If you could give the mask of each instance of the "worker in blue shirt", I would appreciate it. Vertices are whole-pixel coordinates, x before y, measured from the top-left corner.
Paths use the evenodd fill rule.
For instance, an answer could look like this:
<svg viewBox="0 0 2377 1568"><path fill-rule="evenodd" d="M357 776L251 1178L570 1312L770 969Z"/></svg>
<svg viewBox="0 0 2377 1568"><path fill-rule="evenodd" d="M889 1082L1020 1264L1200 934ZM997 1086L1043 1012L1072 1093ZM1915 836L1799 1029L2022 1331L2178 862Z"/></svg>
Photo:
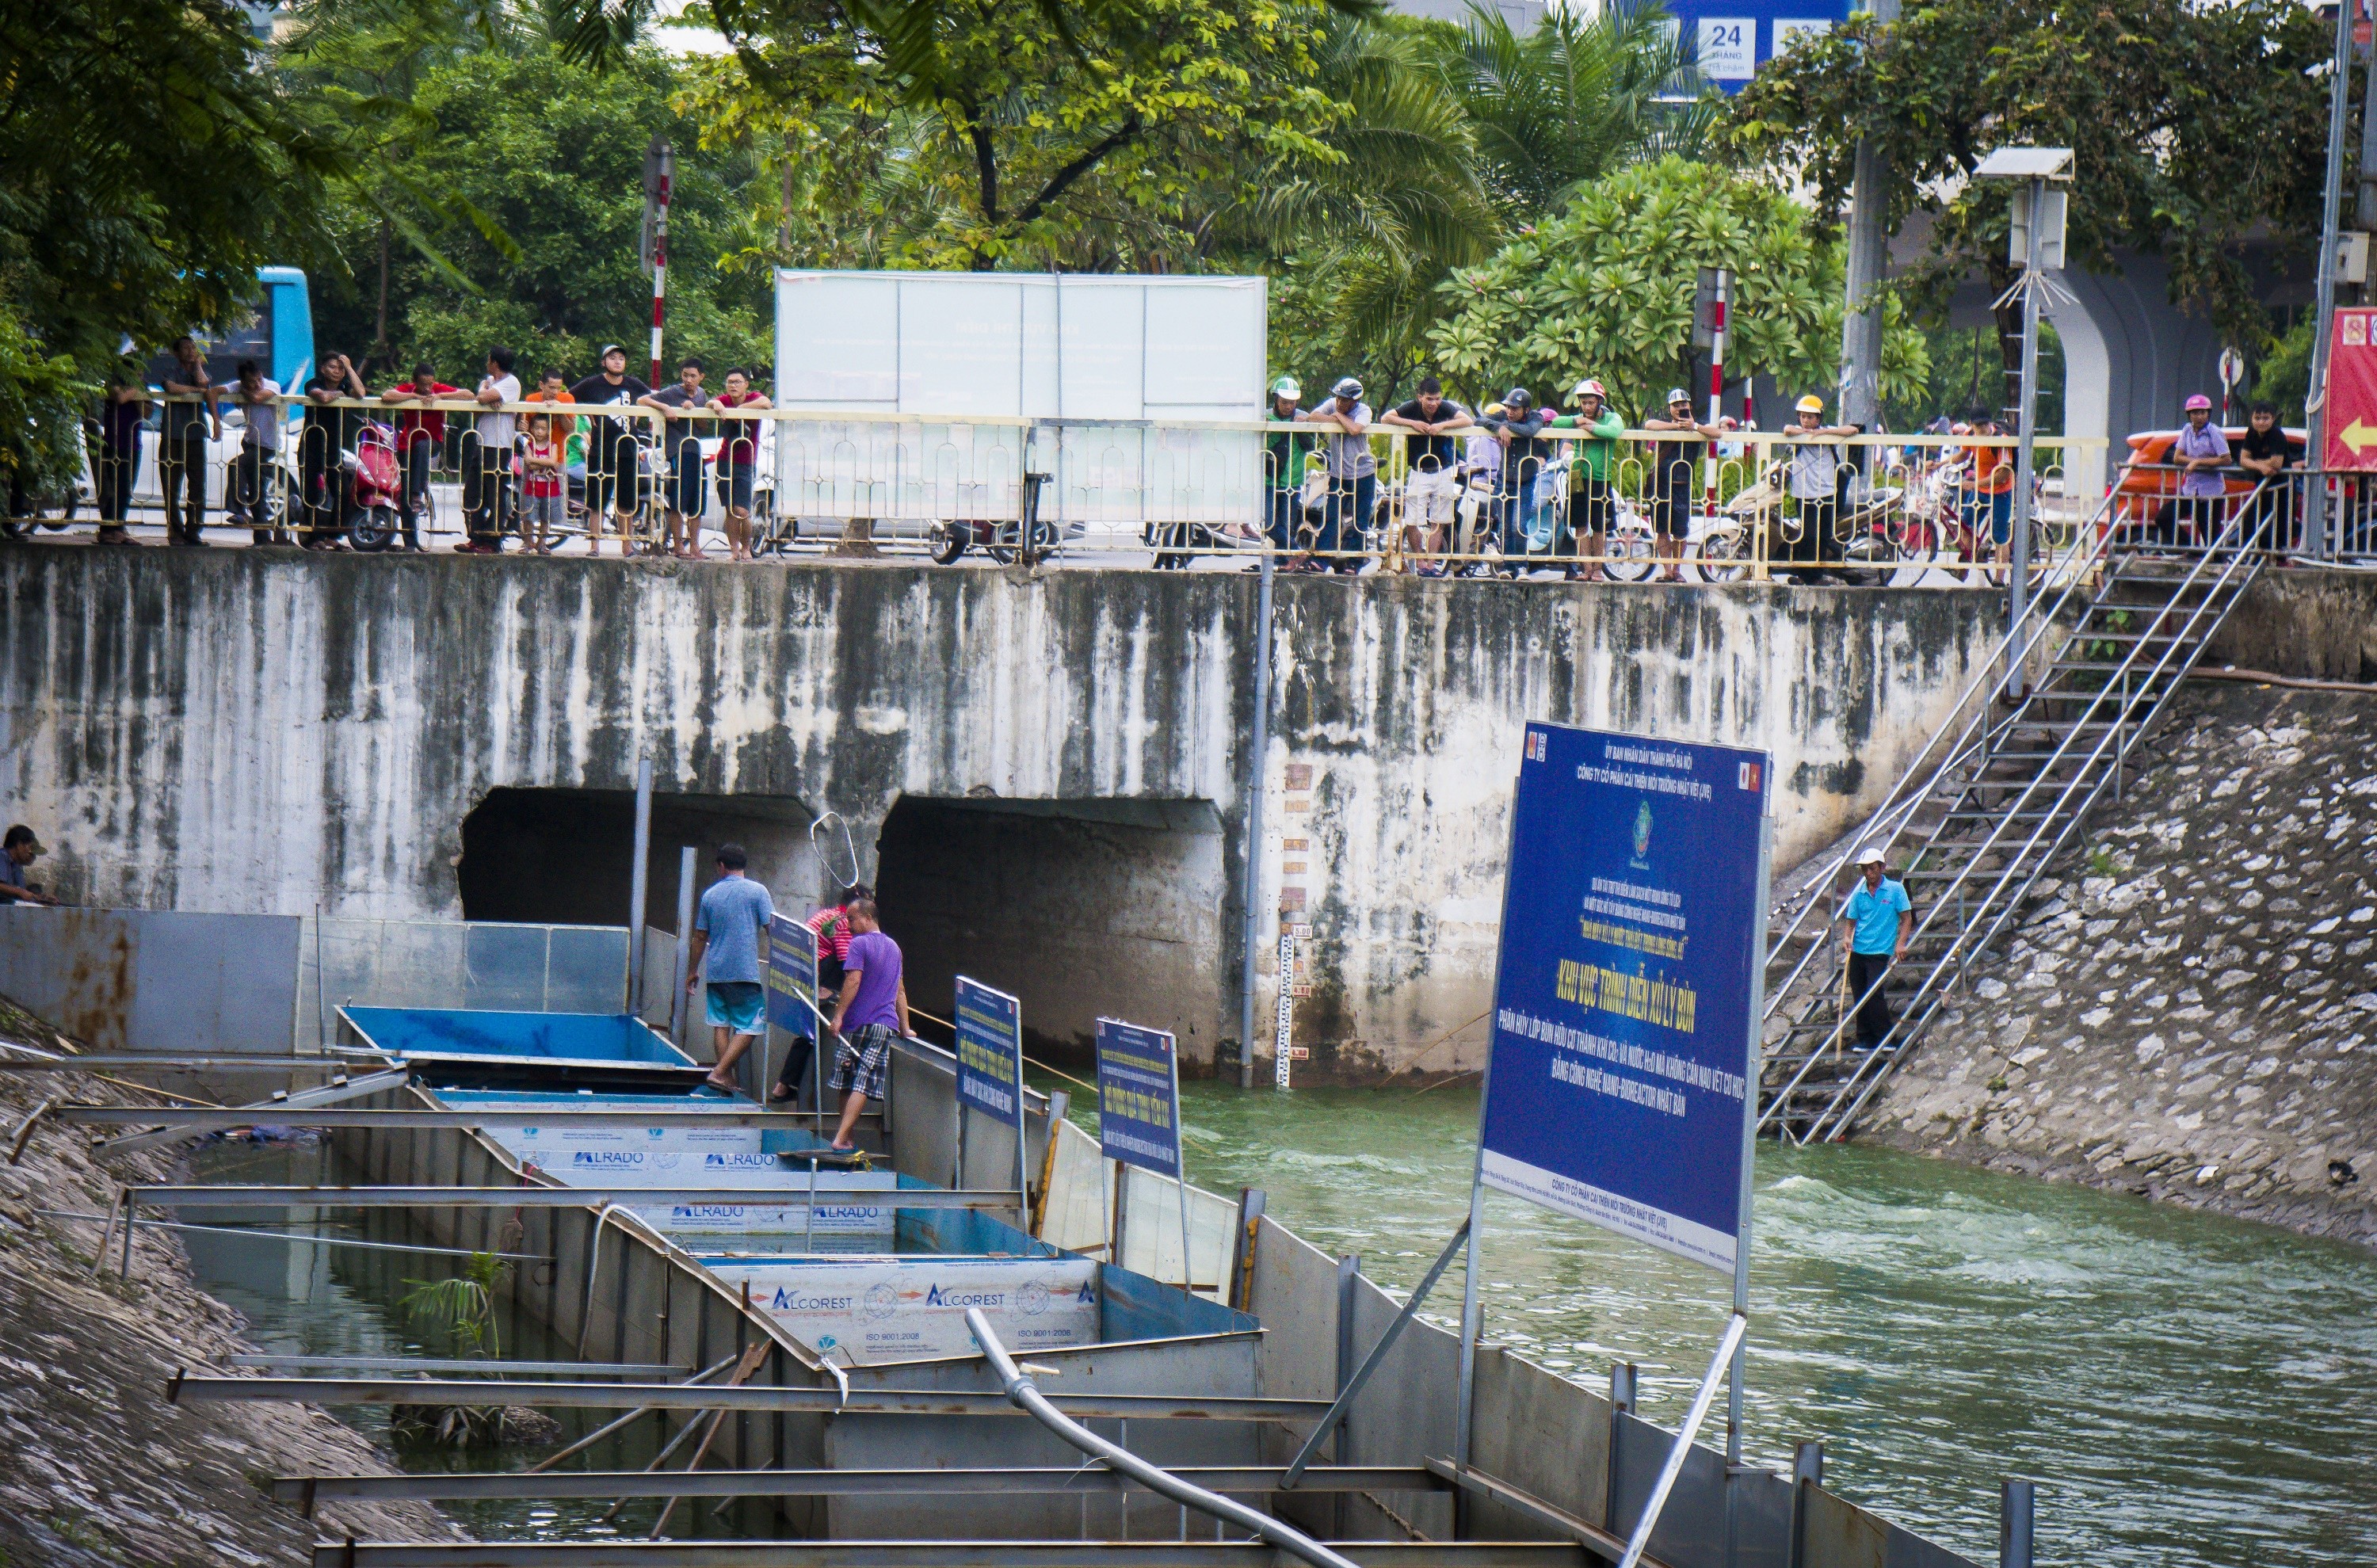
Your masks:
<svg viewBox="0 0 2377 1568"><path fill-rule="evenodd" d="M1883 853L1878 844L1867 847L1857 858L1861 880L1844 906L1839 921L1850 997L1858 999L1857 1015L1858 1044L1867 1050L1881 1046L1893 1023L1883 992L1883 979L1891 964L1904 954L1914 926L1910 901L1902 882L1887 877Z"/></svg>

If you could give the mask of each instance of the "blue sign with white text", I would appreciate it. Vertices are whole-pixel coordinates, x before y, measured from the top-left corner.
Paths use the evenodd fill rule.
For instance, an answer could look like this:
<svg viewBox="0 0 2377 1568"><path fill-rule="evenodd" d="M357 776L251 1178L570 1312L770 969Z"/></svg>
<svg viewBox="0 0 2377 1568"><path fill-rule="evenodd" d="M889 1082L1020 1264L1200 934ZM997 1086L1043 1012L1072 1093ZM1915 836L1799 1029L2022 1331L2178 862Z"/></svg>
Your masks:
<svg viewBox="0 0 2377 1568"><path fill-rule="evenodd" d="M1852 14L1846 0L1673 0L1665 7L1702 74L1722 90L1731 94L1744 87L1759 68L1805 38L1822 38Z"/></svg>
<svg viewBox="0 0 2377 1568"><path fill-rule="evenodd" d="M781 915L771 916L766 934L765 993L768 1022L778 1028L799 1036L816 1038L819 1033L815 1014L818 964L816 934L804 923Z"/></svg>
<svg viewBox="0 0 2377 1568"><path fill-rule="evenodd" d="M1022 1079L1022 1055L1019 999L961 976L956 978L955 1047L959 1102L1009 1123L1019 1121Z"/></svg>
<svg viewBox="0 0 2377 1568"><path fill-rule="evenodd" d="M1516 794L1487 1092L1481 1110L1482 1172L1487 1184L1730 1273L1741 1233L1745 1131L1754 1110L1751 1001L1765 916L1760 857L1771 770L1767 753L1529 724Z"/></svg>
<svg viewBox="0 0 2377 1568"><path fill-rule="evenodd" d="M1097 1020L1097 1067L1101 1144L1104 1155L1172 1178L1181 1175L1176 1040L1172 1034L1103 1018Z"/></svg>

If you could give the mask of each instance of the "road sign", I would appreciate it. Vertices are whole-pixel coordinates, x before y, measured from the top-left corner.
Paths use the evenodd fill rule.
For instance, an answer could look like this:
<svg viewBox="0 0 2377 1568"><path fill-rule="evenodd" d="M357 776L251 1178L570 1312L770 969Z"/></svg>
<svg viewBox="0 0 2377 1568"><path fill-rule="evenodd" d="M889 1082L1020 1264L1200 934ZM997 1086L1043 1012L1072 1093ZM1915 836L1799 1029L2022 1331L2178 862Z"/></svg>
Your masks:
<svg viewBox="0 0 2377 1568"><path fill-rule="evenodd" d="M815 1038L819 1035L815 1014L818 962L815 933L804 923L780 914L770 917L767 934L766 998L768 1021L775 1027L799 1036Z"/></svg>
<svg viewBox="0 0 2377 1568"><path fill-rule="evenodd" d="M1181 1172L1177 1051L1174 1035L1100 1017L1096 1033L1101 1147L1105 1155L1171 1178Z"/></svg>
<svg viewBox="0 0 2377 1568"><path fill-rule="evenodd" d="M1805 39L1821 37L1849 17L1848 0L1678 0L1666 10L1678 26L1681 41L1695 54L1701 73L1726 93L1739 90L1761 66Z"/></svg>
<svg viewBox="0 0 2377 1568"><path fill-rule="evenodd" d="M1487 1184L1721 1270L1733 1271L1747 1220L1745 1163L1755 1109L1754 999L1763 947L1762 831L1772 768L1767 753L1532 724L1526 729L1506 889L1487 1093L1481 1110L1481 1175Z"/></svg>
<svg viewBox="0 0 2377 1568"><path fill-rule="evenodd" d="M2220 382L2224 389L2235 387L2242 380L2245 367L2242 356L2232 347L2223 347L2217 362L2217 372Z"/></svg>
<svg viewBox="0 0 2377 1568"><path fill-rule="evenodd" d="M2328 366L2323 465L2329 470L2377 471L2377 309L2338 309L2334 313Z"/></svg>

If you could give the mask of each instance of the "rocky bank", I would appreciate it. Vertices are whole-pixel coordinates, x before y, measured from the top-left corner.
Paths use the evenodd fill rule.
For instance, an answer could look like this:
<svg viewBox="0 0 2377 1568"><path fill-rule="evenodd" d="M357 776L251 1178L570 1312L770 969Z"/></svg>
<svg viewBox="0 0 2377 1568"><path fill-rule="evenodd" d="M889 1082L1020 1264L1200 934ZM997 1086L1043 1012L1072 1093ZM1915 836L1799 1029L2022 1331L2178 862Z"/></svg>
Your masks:
<svg viewBox="0 0 2377 1568"><path fill-rule="evenodd" d="M2080 848L2039 887L2019 927L2001 939L1867 1115L1859 1137L1996 1168L2068 1179L2377 1246L2377 696L2199 682L2179 698L2172 719L2147 746L2155 762L2121 802L2101 802Z"/></svg>
<svg viewBox="0 0 2377 1568"><path fill-rule="evenodd" d="M167 1231L137 1232L132 1286L91 1268L102 1227L43 1215L37 1209L104 1214L121 1179L167 1179L170 1154L125 1156L103 1171L90 1159L83 1129L37 1123L17 1165L0 1163L0 1564L139 1568L303 1563L317 1538L462 1539L462 1531L425 1504L325 1505L311 1523L267 1498L257 1482L276 1475L309 1472L385 1473L390 1466L364 1437L317 1409L284 1405L167 1405L163 1388L176 1369L228 1371L227 1358L245 1350L240 1315L194 1286L185 1257ZM89 1079L0 1073L0 1161L9 1134L47 1095L131 1106L153 1099ZM64 1042L0 1000L0 1036L55 1047Z"/></svg>

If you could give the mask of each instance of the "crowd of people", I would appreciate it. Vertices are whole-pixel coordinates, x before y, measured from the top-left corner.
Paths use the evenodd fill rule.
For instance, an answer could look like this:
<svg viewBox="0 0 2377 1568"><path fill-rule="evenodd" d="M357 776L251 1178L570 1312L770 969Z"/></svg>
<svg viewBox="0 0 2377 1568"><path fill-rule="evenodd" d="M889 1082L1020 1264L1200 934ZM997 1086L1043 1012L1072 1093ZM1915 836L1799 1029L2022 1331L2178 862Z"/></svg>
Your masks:
<svg viewBox="0 0 2377 1568"><path fill-rule="evenodd" d="M656 389L630 373L623 346L604 344L592 372L577 379L550 367L526 389L508 348L492 348L472 387L445 383L428 363L375 390L346 354L328 353L305 386L286 392L249 360L219 387L191 338L181 339L161 375L156 452L169 543L201 545L208 510L209 441L223 440L225 411L239 410L237 454L227 462L223 516L259 544L342 549L359 493L376 485L396 518L387 546L419 551L433 481L457 479L467 532L460 553L552 552L577 536L598 557L609 533L620 549L702 559L701 527L714 484L731 557L752 559L763 442L752 414L773 406L746 369L728 368L715 390L699 358L680 360L675 383ZM1473 410L1427 377L1404 401L1374 411L1358 378L1347 376L1308 406L1295 377L1279 377L1265 397L1265 519L1215 546L1268 542L1291 571L1355 573L1386 557L1424 577L1554 572L1571 580L1601 580L1622 522L1663 581L1678 581L1690 540L1714 524L1718 464L1760 443L1772 465L1749 482L1767 485L1768 558L1803 581L1853 581L1843 549L1869 523L1850 518L1852 492L1875 479L1873 449L1857 425L1829 420L1822 396L1802 396L1783 429L1767 434L1730 416L1707 421L1679 386L1630 431L1598 378L1580 378L1559 403L1517 386ZM2198 396L2167 457L2178 478L2155 523L2167 540L2206 530L2233 473L2269 477L2295 460L2270 404L2258 404L2236 450ZM1953 523L1972 555L2001 568L2009 557L2016 468L2007 432L1986 411L1935 422L1921 434L1948 439L1911 457L1935 470L1953 464ZM102 544L131 544L124 525L143 453L139 433L154 397L143 381L122 377L109 388L94 428L93 464ZM1195 554L1153 535L1159 566L1185 565ZM1382 471L1380 435L1400 440L1402 462ZM376 477L365 452L377 452L388 472Z"/></svg>
<svg viewBox="0 0 2377 1568"><path fill-rule="evenodd" d="M102 545L133 545L125 526L142 461L141 428L156 401L158 476L170 545L202 546L209 506L209 441L223 441L226 410L238 410L239 447L226 473L224 521L251 530L253 543L340 550L352 528L355 485L382 484L400 523L398 548L417 552L433 479L458 475L468 533L460 553L497 554L509 545L550 555L567 534L572 497L581 497L588 553L600 556L609 519L623 554L639 547L635 522L647 499L658 499L665 532L645 549L699 560L706 483L715 474L732 556L748 559L758 441L747 421L736 422L712 460L702 443L721 439L722 416L771 407L745 368L729 368L714 391L699 357L683 358L675 383L657 389L629 373L624 347L604 344L593 372L575 381L549 367L525 390L510 348L491 348L473 388L445 383L428 363L375 392L348 355L328 352L303 388L284 390L251 359L239 362L233 381L217 386L193 338L177 340L153 397L144 378L122 374L105 388L90 454ZM388 473L381 479L358 459L366 425L383 427ZM295 443L294 494L276 494L287 440ZM663 434L649 461L640 434L651 425L630 408L658 414Z"/></svg>

